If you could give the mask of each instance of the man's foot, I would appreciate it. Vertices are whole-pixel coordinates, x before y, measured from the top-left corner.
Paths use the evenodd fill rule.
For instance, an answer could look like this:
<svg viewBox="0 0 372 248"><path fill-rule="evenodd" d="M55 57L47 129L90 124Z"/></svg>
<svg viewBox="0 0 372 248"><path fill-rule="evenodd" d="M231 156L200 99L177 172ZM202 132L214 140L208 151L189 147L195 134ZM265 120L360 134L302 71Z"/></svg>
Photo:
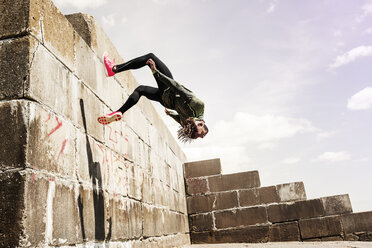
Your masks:
<svg viewBox="0 0 372 248"><path fill-rule="evenodd" d="M106 125L112 123L110 122L118 121L122 119L122 113L118 111L112 113L99 117L97 118L99 119L97 119L100 124Z"/></svg>
<svg viewBox="0 0 372 248"><path fill-rule="evenodd" d="M113 60L113 62L110 61L108 55L108 53L106 52L104 52L103 57L104 62L106 69L106 75L109 77L113 76L114 74L115 76L115 72L112 71L114 70L112 70L115 65L115 60Z"/></svg>

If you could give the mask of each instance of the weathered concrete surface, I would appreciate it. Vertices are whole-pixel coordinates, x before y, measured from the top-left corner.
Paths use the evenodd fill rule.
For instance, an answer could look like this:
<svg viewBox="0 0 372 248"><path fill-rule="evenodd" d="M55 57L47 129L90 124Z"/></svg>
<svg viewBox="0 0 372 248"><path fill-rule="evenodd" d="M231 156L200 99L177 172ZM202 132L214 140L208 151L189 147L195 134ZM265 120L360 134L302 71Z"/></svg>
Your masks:
<svg viewBox="0 0 372 248"><path fill-rule="evenodd" d="M209 176L221 174L221 166L220 159L210 159L212 160L208 160L193 162L189 162L184 164L185 178L201 177L205 176Z"/></svg>
<svg viewBox="0 0 372 248"><path fill-rule="evenodd" d="M0 179L4 187L0 187L0 247L49 247L73 245L86 247L90 245L108 243L113 247L172 247L190 243L185 189L182 166L186 157L149 101L143 100L124 115L123 121L104 127L97 122L97 117L117 109L138 84L129 71L106 79L102 55L103 51L108 51L119 63L124 61L102 29L92 17L82 14L71 15L68 19L55 7L51 0L5 0L0 3Z"/></svg>

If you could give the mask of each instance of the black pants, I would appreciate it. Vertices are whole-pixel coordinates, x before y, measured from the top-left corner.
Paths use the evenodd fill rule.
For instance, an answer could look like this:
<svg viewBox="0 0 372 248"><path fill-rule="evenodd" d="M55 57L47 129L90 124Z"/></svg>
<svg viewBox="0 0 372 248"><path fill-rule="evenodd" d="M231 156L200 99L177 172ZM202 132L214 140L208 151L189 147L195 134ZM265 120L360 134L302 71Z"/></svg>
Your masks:
<svg viewBox="0 0 372 248"><path fill-rule="evenodd" d="M161 98L164 91L167 87L165 84L157 80L156 81L159 88L148 86L142 85L138 86L135 90L129 97L122 107L118 111L124 113L138 102L141 96L144 96L149 99L155 101L159 102L163 105ZM155 63L158 70L165 75L173 79L173 77L170 71L165 64L152 53L133 59L123 64L116 65L116 72L120 72L132 69L137 69L146 66L147 60L151 58Z"/></svg>

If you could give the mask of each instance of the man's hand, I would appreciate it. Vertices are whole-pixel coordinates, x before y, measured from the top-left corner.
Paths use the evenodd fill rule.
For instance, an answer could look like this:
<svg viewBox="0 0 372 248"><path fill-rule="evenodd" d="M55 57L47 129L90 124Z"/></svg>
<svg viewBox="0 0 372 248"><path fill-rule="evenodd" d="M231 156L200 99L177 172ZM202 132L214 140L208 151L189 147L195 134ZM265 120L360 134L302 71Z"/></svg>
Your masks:
<svg viewBox="0 0 372 248"><path fill-rule="evenodd" d="M148 65L149 65L152 71L156 70L156 66L155 62L151 59L148 59L146 63Z"/></svg>
<svg viewBox="0 0 372 248"><path fill-rule="evenodd" d="M169 113L168 109L165 108L165 112L168 116L169 114Z"/></svg>

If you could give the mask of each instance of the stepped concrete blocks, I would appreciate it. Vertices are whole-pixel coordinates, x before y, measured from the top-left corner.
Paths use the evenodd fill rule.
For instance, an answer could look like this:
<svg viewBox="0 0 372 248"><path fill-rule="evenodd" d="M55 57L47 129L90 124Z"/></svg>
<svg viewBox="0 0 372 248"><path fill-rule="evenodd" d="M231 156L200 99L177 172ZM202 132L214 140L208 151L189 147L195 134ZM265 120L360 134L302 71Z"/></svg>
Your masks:
<svg viewBox="0 0 372 248"><path fill-rule="evenodd" d="M298 222L288 222L286 223L280 223L271 225L269 231L269 242L274 242L293 241L301 241L300 232L298 224Z"/></svg>
<svg viewBox="0 0 372 248"><path fill-rule="evenodd" d="M28 116L28 111L23 101L10 101L8 102L0 102L0 130L3 130L0 133L0 147L3 149L0 149L0 169L5 170L15 168L25 168L26 154L25 156L26 149L27 131L28 125L27 114ZM9 151L13 151L10 154Z"/></svg>
<svg viewBox="0 0 372 248"><path fill-rule="evenodd" d="M220 210L232 208L235 208L239 206L238 197L238 195L236 191L232 191L234 192L227 192L217 193L215 197L216 197L215 203L213 205L213 210Z"/></svg>
<svg viewBox="0 0 372 248"><path fill-rule="evenodd" d="M260 186L260 181L258 171L250 171L248 172L244 172L232 174L221 175L208 177L208 181L211 193L212 192L217 192L233 190L242 189L246 189Z"/></svg>
<svg viewBox="0 0 372 248"><path fill-rule="evenodd" d="M293 203L283 203L275 205L268 206L267 210L269 221L273 223L287 221L297 220L307 218L319 217L324 215L324 209L322 203L319 199L313 199L315 200L300 201Z"/></svg>
<svg viewBox="0 0 372 248"><path fill-rule="evenodd" d="M29 76L28 70L29 62L32 57L32 49L30 49L36 42L34 38L28 37L24 37L20 38L4 40L0 41L0 100L5 99L12 99L19 98L23 97L24 91L24 85L29 79L28 74ZM0 3L0 6L3 6L3 3ZM0 25L0 29L4 26Z"/></svg>
<svg viewBox="0 0 372 248"><path fill-rule="evenodd" d="M189 162L184 164L184 166L185 178L202 177L208 176L217 175L221 174L221 166L220 159L210 159L212 160L208 160L193 162Z"/></svg>
<svg viewBox="0 0 372 248"><path fill-rule="evenodd" d="M268 223L267 215L265 207L250 207L252 208L247 208L217 212L214 213L215 219L215 227L218 229L233 227L246 226L258 224L264 224Z"/></svg>
<svg viewBox="0 0 372 248"><path fill-rule="evenodd" d="M343 194L345 195L339 195L327 197L324 197L320 198L323 204L325 212L326 215L343 214L352 212L352 208L349 196L348 194Z"/></svg>
<svg viewBox="0 0 372 248"><path fill-rule="evenodd" d="M213 230L214 226L213 215L212 213L208 213L206 214L202 214L192 215L189 217L190 229L192 232L196 232Z"/></svg>
<svg viewBox="0 0 372 248"><path fill-rule="evenodd" d="M245 190L239 190L239 198L240 206L250 206L266 204L271 203L279 202L279 197L275 186L270 186L268 187L256 188Z"/></svg>
<svg viewBox="0 0 372 248"><path fill-rule="evenodd" d="M278 185L276 186L279 197L281 202L292 201L302 200L306 200L306 194L303 182L295 182L293 183L284 184Z"/></svg>
<svg viewBox="0 0 372 248"><path fill-rule="evenodd" d="M322 237L342 235L342 229L341 220L339 216L333 216L331 217L324 217L309 219L300 220L299 223L300 228L301 232L301 236L304 240L305 239Z"/></svg>
<svg viewBox="0 0 372 248"><path fill-rule="evenodd" d="M75 129L68 121L44 109L39 104L29 103L30 112L29 135L27 147L27 163L30 167L42 170L46 170L53 173L57 173L66 176L73 177L75 174L76 163L75 154ZM36 147L39 149L32 149Z"/></svg>

